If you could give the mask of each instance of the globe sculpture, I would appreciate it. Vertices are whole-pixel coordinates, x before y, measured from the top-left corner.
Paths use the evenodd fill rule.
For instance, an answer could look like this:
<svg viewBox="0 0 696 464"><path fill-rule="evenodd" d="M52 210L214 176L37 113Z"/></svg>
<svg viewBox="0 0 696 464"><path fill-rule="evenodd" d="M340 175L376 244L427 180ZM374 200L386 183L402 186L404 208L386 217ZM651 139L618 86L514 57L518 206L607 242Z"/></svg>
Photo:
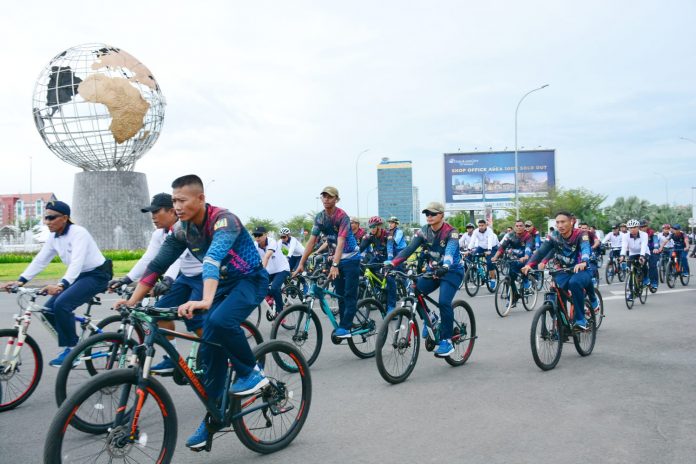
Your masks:
<svg viewBox="0 0 696 464"><path fill-rule="evenodd" d="M66 50L55 56L41 72L35 85L32 104L34 121L40 135L48 148L63 161L83 170L75 178L72 207L74 221L88 228L102 249L126 249L144 247L152 230L151 220L140 212L140 208L149 203L147 180L143 173L134 172L135 163L154 145L160 135L164 118L165 101L158 84L152 73L144 64L122 49L104 44L84 44Z"/></svg>

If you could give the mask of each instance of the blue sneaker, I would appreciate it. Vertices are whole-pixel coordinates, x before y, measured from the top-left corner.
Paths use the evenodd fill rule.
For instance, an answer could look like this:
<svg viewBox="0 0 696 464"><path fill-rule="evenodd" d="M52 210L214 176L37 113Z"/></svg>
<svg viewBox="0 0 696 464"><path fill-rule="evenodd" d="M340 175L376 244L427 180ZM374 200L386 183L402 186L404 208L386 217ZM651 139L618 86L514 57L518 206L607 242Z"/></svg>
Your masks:
<svg viewBox="0 0 696 464"><path fill-rule="evenodd" d="M439 320L439 316L435 313L434 312L430 314L431 320L434 329L436 327ZM427 326L424 321L422 332L422 338L425 339L429 336L428 326Z"/></svg>
<svg viewBox="0 0 696 464"><path fill-rule="evenodd" d="M230 393L234 395L241 396L248 395L253 393L265 386L270 382L268 380L260 370L254 369L247 377L238 377L237 379L230 388Z"/></svg>
<svg viewBox="0 0 696 464"><path fill-rule="evenodd" d="M454 348L449 340L441 340L437 348L433 354L437 357L446 357L454 352Z"/></svg>
<svg viewBox="0 0 696 464"><path fill-rule="evenodd" d="M489 281L489 285L491 289L491 290L495 290L497 283L498 282L494 279L490 279Z"/></svg>
<svg viewBox="0 0 696 464"><path fill-rule="evenodd" d="M594 300L595 301L591 301L591 305L593 312L597 313L598 312L600 308L599 299L595 297Z"/></svg>
<svg viewBox="0 0 696 464"><path fill-rule="evenodd" d="M151 367L150 371L154 373L161 374L166 374L173 373L174 369L174 364L172 360L168 356L164 355L163 360L159 363Z"/></svg>
<svg viewBox="0 0 696 464"><path fill-rule="evenodd" d="M58 355L57 357L49 362L49 365L53 367L60 367L64 361L71 351L72 347L65 347Z"/></svg>
<svg viewBox="0 0 696 464"><path fill-rule="evenodd" d="M582 319L584 320L579 321L575 321L574 326L576 328L584 331L585 330L589 329L588 328L586 320Z"/></svg>
<svg viewBox="0 0 696 464"><path fill-rule="evenodd" d="M334 334L336 338L343 339L351 338L352 337L349 330L342 328L338 327L340 328L335 329Z"/></svg>
<svg viewBox="0 0 696 464"><path fill-rule="evenodd" d="M531 288L531 283L528 279L523 281L523 288L526 290Z"/></svg>
<svg viewBox="0 0 696 464"><path fill-rule="evenodd" d="M650 281L648 277L647 277L643 279L643 284L644 286L648 286L650 283Z"/></svg>
<svg viewBox="0 0 696 464"><path fill-rule="evenodd" d="M689 273L687 272L685 272L681 275L684 277L689 277Z"/></svg>
<svg viewBox="0 0 696 464"><path fill-rule="evenodd" d="M205 418L199 426L195 432L186 440L185 445L188 448L196 450L205 447L209 434L207 428Z"/></svg>

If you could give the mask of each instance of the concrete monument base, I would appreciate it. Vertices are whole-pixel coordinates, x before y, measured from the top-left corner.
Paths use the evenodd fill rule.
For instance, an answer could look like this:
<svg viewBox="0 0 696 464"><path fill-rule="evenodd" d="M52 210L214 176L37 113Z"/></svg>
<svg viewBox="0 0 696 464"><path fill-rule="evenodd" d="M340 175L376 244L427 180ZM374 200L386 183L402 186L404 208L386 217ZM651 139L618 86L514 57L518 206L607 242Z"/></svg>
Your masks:
<svg viewBox="0 0 696 464"><path fill-rule="evenodd" d="M150 204L150 197L145 173L117 171L86 171L75 174L73 200L71 205L73 222L86 228L94 238L101 250L112 249L137 249L146 247L154 228L150 214L141 213L140 209Z"/></svg>

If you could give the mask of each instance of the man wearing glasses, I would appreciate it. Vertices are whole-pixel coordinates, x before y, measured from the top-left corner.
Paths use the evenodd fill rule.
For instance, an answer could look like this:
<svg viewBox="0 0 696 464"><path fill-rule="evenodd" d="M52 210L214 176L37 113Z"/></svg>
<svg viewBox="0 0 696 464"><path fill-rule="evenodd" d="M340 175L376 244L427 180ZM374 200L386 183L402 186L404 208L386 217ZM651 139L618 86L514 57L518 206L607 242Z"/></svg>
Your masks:
<svg viewBox="0 0 696 464"><path fill-rule="evenodd" d="M56 284L45 286L42 290L52 296L44 305L48 310L46 316L57 331L60 350L58 356L49 362L50 366L59 367L78 341L73 313L76 308L88 302L97 294L105 291L112 276L112 262L103 256L93 238L86 229L73 223L70 218L71 211L69 205L61 201L52 201L47 203L44 221L49 228L50 236L40 251L21 275L17 281L6 283L0 288L7 289L13 286L23 286L43 270L57 254L68 269L61 281Z"/></svg>
<svg viewBox="0 0 696 464"><path fill-rule="evenodd" d="M340 323L334 334L338 339L351 338L350 331L353 319L357 310L357 299L360 270L360 259L358 243L353 233L349 218L345 211L335 206L340 199L338 191L334 186L326 186L321 193L321 198L324 209L316 215L311 235L299 264L293 275L301 273L304 269L304 265L313 249L318 238L323 232L329 245L333 250L333 259L329 275L329 280L335 280L336 293L344 298L339 298L339 305Z"/></svg>
<svg viewBox="0 0 696 464"><path fill-rule="evenodd" d="M532 252L539 248L541 244L541 238L540 233L534 226L532 221L528 220L524 224L525 231L529 233L532 238Z"/></svg>
<svg viewBox="0 0 696 464"><path fill-rule="evenodd" d="M441 341L434 353L436 357L447 357L455 351L451 342L454 320L452 301L462 281L464 272L459 250L459 234L456 228L444 221L444 206L438 202L430 202L422 212L426 217L427 224L418 231L407 247L403 250L390 262L384 263L388 265L399 266L421 245L428 256L428 270L433 270L436 278L429 278L420 277L416 284L419 290L428 295L439 288L439 299L441 323ZM427 336L427 327L424 327L425 336Z"/></svg>

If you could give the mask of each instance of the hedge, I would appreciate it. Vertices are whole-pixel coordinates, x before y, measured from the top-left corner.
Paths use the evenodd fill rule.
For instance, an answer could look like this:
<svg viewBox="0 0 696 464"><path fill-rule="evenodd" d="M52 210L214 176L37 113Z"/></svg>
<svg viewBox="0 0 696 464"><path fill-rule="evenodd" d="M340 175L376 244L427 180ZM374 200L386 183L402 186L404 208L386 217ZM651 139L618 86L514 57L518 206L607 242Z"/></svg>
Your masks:
<svg viewBox="0 0 696 464"><path fill-rule="evenodd" d="M140 249L138 250L106 250L102 251L105 257L114 261L128 261L140 259L144 253L145 249ZM19 253L0 253L0 263L30 263L32 260L37 253L25 252ZM59 256L55 256L52 262L60 262Z"/></svg>

